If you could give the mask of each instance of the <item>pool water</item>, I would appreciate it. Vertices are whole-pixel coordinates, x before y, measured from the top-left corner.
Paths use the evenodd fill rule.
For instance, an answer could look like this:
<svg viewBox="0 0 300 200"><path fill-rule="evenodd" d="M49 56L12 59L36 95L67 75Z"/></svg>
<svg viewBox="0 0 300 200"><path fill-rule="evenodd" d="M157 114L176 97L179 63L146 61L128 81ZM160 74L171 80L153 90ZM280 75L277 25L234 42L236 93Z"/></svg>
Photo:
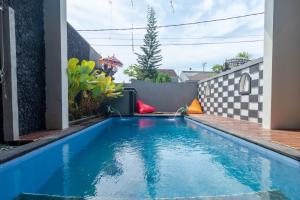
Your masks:
<svg viewBox="0 0 300 200"><path fill-rule="evenodd" d="M36 192L43 194L84 197L88 199L111 198L145 199L150 198L165 198L227 195L277 190L292 200L300 199L300 164L293 160L276 154L253 145L249 145L245 142L241 142L237 139L227 137L213 129L205 127L183 118L172 119L168 118L129 118L125 120L115 119L101 131L94 130L95 137L74 156L70 156L74 150L67 143L62 146L62 164ZM261 149L258 151L254 148Z"/></svg>

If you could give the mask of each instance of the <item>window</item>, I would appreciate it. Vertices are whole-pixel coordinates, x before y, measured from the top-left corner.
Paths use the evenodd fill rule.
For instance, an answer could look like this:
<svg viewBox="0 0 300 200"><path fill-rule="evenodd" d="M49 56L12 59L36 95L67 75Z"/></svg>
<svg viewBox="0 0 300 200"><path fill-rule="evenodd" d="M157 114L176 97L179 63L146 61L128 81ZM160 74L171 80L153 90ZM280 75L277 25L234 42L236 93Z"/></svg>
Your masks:
<svg viewBox="0 0 300 200"><path fill-rule="evenodd" d="M247 73L246 73L242 74L242 75L239 82L239 94L243 95L247 95L251 93L251 78L249 74Z"/></svg>
<svg viewBox="0 0 300 200"><path fill-rule="evenodd" d="M208 97L210 96L210 86L208 84L205 89L205 96Z"/></svg>

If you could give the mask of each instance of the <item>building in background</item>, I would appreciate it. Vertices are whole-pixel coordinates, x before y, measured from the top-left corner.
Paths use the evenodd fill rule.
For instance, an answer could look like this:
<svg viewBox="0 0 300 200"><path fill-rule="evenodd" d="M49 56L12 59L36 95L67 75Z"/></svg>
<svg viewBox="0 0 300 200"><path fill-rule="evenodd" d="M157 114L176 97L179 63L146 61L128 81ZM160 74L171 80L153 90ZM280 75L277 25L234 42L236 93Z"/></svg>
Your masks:
<svg viewBox="0 0 300 200"><path fill-rule="evenodd" d="M214 72L206 71L182 71L179 77L180 81L183 82L197 82L208 78L214 76Z"/></svg>

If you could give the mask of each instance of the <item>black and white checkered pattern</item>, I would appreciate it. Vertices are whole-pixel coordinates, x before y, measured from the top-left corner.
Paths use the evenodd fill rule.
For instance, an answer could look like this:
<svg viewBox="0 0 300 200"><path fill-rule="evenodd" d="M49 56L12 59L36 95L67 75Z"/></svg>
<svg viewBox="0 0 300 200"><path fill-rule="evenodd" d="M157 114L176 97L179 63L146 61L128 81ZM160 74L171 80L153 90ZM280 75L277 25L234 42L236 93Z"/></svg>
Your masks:
<svg viewBox="0 0 300 200"><path fill-rule="evenodd" d="M199 99L202 105L204 112L210 114L242 120L246 120L258 123L262 123L262 117L263 101L262 97L263 93L263 63L261 58L250 63L246 64L228 72L226 72L208 80L199 82ZM241 77L243 73L248 73L251 78L251 93L248 95L239 95L239 82ZM207 97L205 92L207 85L210 89L210 93Z"/></svg>

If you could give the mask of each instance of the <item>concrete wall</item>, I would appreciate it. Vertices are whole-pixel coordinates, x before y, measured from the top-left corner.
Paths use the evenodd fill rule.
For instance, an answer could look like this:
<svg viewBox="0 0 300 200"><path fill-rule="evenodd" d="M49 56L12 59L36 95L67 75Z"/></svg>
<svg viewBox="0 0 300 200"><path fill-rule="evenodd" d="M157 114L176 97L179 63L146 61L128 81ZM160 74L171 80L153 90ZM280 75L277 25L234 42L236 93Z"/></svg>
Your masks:
<svg viewBox="0 0 300 200"><path fill-rule="evenodd" d="M72 58L75 57L81 60L85 59L86 60L92 60L96 62L96 66L99 66L99 63L100 55L96 50L92 48L88 42L87 42L69 23L67 27L68 37L68 58Z"/></svg>
<svg viewBox="0 0 300 200"><path fill-rule="evenodd" d="M68 78L66 73L68 64L67 47L67 13L66 15L67 5L66 0L44 0L44 14L45 44L46 84L46 128L49 130L59 130L63 129L68 128L69 124L68 115Z"/></svg>
<svg viewBox="0 0 300 200"><path fill-rule="evenodd" d="M157 108L157 111L166 112L176 112L177 109L183 106L190 104L193 99L197 97L198 93L197 91L198 83L164 83L160 84L156 83L139 81L134 81L133 83L124 85L127 87L134 87L137 91L137 99L141 99L143 101L147 104L151 105Z"/></svg>
<svg viewBox="0 0 300 200"><path fill-rule="evenodd" d="M3 123L3 108L2 104L3 106L2 95L2 87L0 87L0 142L4 140ZM4 35L3 26L3 21L0 21L0 68L2 64L4 64L3 58L2 58L3 56L2 47L4 40L3 42L4 37L3 33ZM2 15L3 14L3 10L0 10L0 14ZM2 20L2 18L0 15L0 20ZM3 5L0 4L1 8Z"/></svg>
<svg viewBox="0 0 300 200"><path fill-rule="evenodd" d="M240 120L246 120L258 123L262 123L262 116L263 102L262 98L263 92L263 59L258 59L253 61L229 71L222 73L215 77L199 82L199 99L201 102L203 109L207 114L211 114L226 117L228 117ZM249 74L251 78L251 93L246 95L239 94L239 83L241 76L245 73ZM207 87L209 88L210 92L208 96L204 93Z"/></svg>
<svg viewBox="0 0 300 200"><path fill-rule="evenodd" d="M300 29L300 0L265 0L265 33L264 58L265 62L264 81L265 92L264 93L264 103L265 107L263 116L265 120L263 124L265 128L276 129L300 129L300 77L300 61L299 63L300 39L299 35Z"/></svg>
<svg viewBox="0 0 300 200"><path fill-rule="evenodd" d="M16 34L17 73L18 85L18 98L19 116L20 134L24 134L35 131L45 129L45 59L44 28L43 1L39 0L4 0L4 6L10 6L15 10Z"/></svg>

